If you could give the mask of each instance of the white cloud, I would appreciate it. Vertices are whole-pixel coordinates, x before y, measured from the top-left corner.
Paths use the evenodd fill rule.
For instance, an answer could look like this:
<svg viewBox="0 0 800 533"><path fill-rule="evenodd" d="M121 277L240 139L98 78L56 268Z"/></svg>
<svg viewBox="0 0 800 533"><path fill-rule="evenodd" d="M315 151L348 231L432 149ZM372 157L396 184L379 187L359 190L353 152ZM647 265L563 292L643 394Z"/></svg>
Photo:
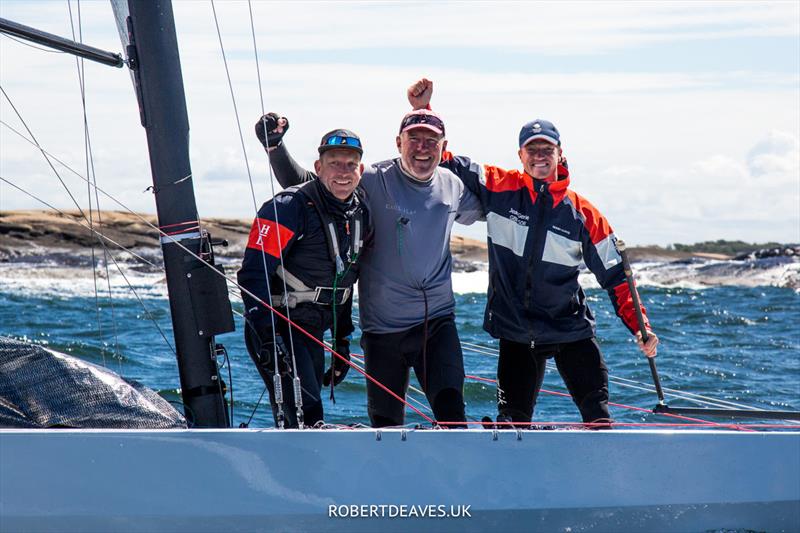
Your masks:
<svg viewBox="0 0 800 533"><path fill-rule="evenodd" d="M461 47L478 48L494 46L534 51L538 54L558 55L573 54L598 54L646 43L715 39L751 36L775 36L798 35L800 8L792 2L758 4L707 2L602 2L438 2L369 3L297 2L256 2L253 7L259 44L267 51L299 50L370 49L377 47L416 47L422 49L438 47ZM248 16L247 3L226 1L215 4L223 33ZM209 23L190 21L188 17L179 17L179 29L205 42L205 51L212 51L213 43L208 42ZM250 53L252 45L248 26L247 31L231 32L230 49ZM176 14L181 15L206 11L211 20L211 6L201 3L176 3ZM303 38L297 39L298 27L303 29Z"/></svg>
<svg viewBox="0 0 800 533"><path fill-rule="evenodd" d="M797 184L800 174L800 142L797 137L790 133L772 130L766 138L754 146L749 152L747 158L747 164L750 172L754 177L770 179L778 181Z"/></svg>
<svg viewBox="0 0 800 533"><path fill-rule="evenodd" d="M716 186L728 186L732 183L738 183L743 179L748 177L747 170L743 163L728 156L716 154L692 164L687 174L693 180L702 180L704 183Z"/></svg>
<svg viewBox="0 0 800 533"><path fill-rule="evenodd" d="M597 204L629 242L686 242L696 237L798 240L798 138L800 134L800 81L796 50L787 50L783 63L795 67L776 71L764 70L760 64L744 63L738 71L667 72L655 62L651 70L562 73L559 54L612 54L648 42L695 42L700 53L705 42L744 35L800 36L800 3L516 3L404 4L254 2L266 108L287 114L293 124L286 140L298 162L312 164L321 133L338 126L351 127L363 137L368 162L394 156L395 127L406 108L404 87L423 74L435 80L434 104L447 120L451 149L479 160L517 168L516 137L520 124L537 116L554 120L560 127L573 174L573 187ZM253 204L210 7L208 2L175 2L191 129L191 155L201 215L251 217ZM82 118L74 58L40 52L0 37L0 83L9 93L44 146L84 174ZM88 108L99 184L136 210L154 212L152 194L142 192L150 180L145 141L127 72L87 63ZM270 194L265 155L251 131L261 111L246 2L216 2L259 205ZM0 126L0 173L62 208L71 204L37 151ZM527 64L499 75L482 63L456 69L444 63L423 70L408 61L429 51L464 56L484 47L533 53L537 59L556 56L545 70L535 71ZM28 4L0 1L0 16L69 36L67 9L64 2ZM382 64L291 63L283 61L285 52L361 48L365 56L382 47L396 48L400 57L387 56ZM107 3L82 3L85 41L114 51L121 48ZM0 209L36 207L30 199L1 186ZM0 119L19 127L7 102L0 103ZM86 185L75 177L64 177L84 202Z"/></svg>
<svg viewBox="0 0 800 533"><path fill-rule="evenodd" d="M644 173L641 166L614 166L606 168L600 175L610 186L615 196L624 202L622 209L609 209L606 213L613 222L618 233L635 242L657 242L668 228L672 233L669 242L691 242L731 237L734 230L737 238L753 241L779 240L800 242L800 171L798 165L797 138L785 132L770 131L737 158L721 154L711 154L701 159L680 162L673 167ZM639 178L648 174L646 181Z"/></svg>

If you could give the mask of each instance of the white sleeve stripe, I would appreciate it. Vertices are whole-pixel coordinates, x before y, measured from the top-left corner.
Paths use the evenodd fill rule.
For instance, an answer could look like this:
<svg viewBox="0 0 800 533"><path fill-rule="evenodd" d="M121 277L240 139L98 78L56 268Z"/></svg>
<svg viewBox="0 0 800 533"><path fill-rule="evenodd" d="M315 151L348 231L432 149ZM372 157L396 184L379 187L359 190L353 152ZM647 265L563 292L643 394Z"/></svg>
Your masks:
<svg viewBox="0 0 800 533"><path fill-rule="evenodd" d="M615 266L621 262L621 257L617 250L615 245L616 239L615 235L612 232L609 236L595 244L598 255L603 265L607 270Z"/></svg>

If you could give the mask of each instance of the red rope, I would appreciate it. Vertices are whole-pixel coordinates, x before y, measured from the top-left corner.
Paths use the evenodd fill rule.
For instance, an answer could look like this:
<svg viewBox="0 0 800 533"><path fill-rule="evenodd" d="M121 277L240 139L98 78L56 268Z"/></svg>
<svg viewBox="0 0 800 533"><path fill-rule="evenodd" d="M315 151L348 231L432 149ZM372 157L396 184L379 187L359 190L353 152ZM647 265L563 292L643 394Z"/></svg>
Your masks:
<svg viewBox="0 0 800 533"><path fill-rule="evenodd" d="M249 293L258 303L264 306L271 311L277 316L281 318L324 349L344 362L396 399L406 406L410 408L428 422L432 424L437 424L435 420L425 414L395 393L387 387L356 365L341 355L301 327L289 319L270 305L265 302L251 293Z"/></svg>
<svg viewBox="0 0 800 533"><path fill-rule="evenodd" d="M709 425L725 427L740 427L739 425L725 424L673 414L667 413L655 413L648 409L613 402L609 402L609 405L626 409L644 412L651 414L657 414L673 418ZM471 375L465 375L465 377L475 380L490 383L496 384L497 380ZM562 392L553 391L545 389L541 389L541 392L553 395L565 397L570 397L570 395ZM608 425L606 422L602 425Z"/></svg>
<svg viewBox="0 0 800 533"><path fill-rule="evenodd" d="M163 230L163 229L172 227L188 225L189 224L195 224L199 227L199 220L195 220L191 221L181 222L180 223L165 225L159 226L159 229Z"/></svg>
<svg viewBox="0 0 800 533"><path fill-rule="evenodd" d="M549 426L582 427L586 428L597 427L601 428L612 427L686 427L690 428L705 427L710 427L706 424L686 423L664 423L642 422L623 423L621 422L596 422L592 423L578 422L533 422L532 425L537 426ZM787 429L787 426L776 424L718 424L713 427L729 429L753 431L749 428L778 428ZM512 430L520 422L492 422L491 424L498 426L505 426ZM484 425L488 423L477 421L469 421L465 424L474 425ZM463 422L438 422L439 425L464 424Z"/></svg>
<svg viewBox="0 0 800 533"><path fill-rule="evenodd" d="M179 235L185 233L194 232L199 230L200 226L198 225L196 226L195 226L180 230L172 232L166 233L168 232L163 232L165 236L172 236Z"/></svg>
<svg viewBox="0 0 800 533"><path fill-rule="evenodd" d="M532 422L532 424L541 425L587 427L697 427L708 426L745 431L756 431L752 428L765 429L773 429L777 428L786 429L792 427L781 424L727 424L667 413L655 413L649 409L612 402L608 402L611 406L652 414L656 414L693 423L666 423L644 422L636 423L608 422L589 423L579 422ZM497 380L478 376L465 374L465 378L487 383L496 384ZM465 422L448 422L434 421L427 417L423 417L428 421L444 426L451 425L461 425ZM552 395L564 397L571 397L566 393L542 389L540 391ZM491 422L497 426L504 426L513 427L515 423L511 422ZM365 360L363 354L351 353L352 357L362 361ZM476 421L466 421L466 425L484 425L484 422ZM360 371L360 367L350 365ZM418 410L411 406L418 414ZM411 405L404 401L407 405Z"/></svg>

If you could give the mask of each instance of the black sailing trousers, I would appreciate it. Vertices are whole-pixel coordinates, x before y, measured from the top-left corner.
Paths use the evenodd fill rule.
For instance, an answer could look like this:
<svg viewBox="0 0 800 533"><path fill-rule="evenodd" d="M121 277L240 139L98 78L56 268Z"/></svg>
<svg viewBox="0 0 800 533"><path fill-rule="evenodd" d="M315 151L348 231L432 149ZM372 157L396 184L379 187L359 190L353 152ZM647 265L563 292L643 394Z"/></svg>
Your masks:
<svg viewBox="0 0 800 533"><path fill-rule="evenodd" d="M410 369L414 368L415 374L433 410L435 419L441 422L465 422L463 391L464 375L463 356L453 314L427 320L427 328L422 324L401 332L384 334L363 333L361 341L365 354L366 372L404 400L410 377ZM404 424L405 405L375 384L367 380L368 414L373 427L399 426ZM466 426L461 424L443 424L449 428Z"/></svg>
<svg viewBox="0 0 800 533"><path fill-rule="evenodd" d="M310 427L323 419L323 406L321 396L322 382L325 360L324 349L318 344L295 328L291 328L292 340L289 340L289 328L284 321L276 319L276 327L283 340L284 344L290 351L293 346L297 372L300 378L304 425ZM276 402L273 377L274 368L265 368L262 363L263 357L260 353L264 348L271 352L273 335L272 330L265 328L257 332L255 327L245 325L245 340L248 351L267 388L276 428L278 424L278 406ZM293 375L282 375L283 402L282 406L285 417L285 428L298 428L299 424L293 387ZM322 340L323 332L313 325L298 324L318 339Z"/></svg>
<svg viewBox="0 0 800 533"><path fill-rule="evenodd" d="M547 358L554 358L557 368L585 423L610 418L608 407L608 371L596 339L592 338L558 344L537 345L533 348L528 345L501 339L499 352L497 405L499 418L528 424L532 418L537 398L543 382Z"/></svg>

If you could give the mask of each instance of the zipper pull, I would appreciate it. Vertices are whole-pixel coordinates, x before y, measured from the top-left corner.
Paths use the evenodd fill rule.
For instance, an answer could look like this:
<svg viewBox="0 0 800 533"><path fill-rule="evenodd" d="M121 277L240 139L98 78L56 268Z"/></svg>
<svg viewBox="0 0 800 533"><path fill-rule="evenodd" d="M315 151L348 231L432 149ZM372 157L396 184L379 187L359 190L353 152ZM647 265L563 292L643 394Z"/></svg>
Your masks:
<svg viewBox="0 0 800 533"><path fill-rule="evenodd" d="M349 237L350 233L350 227L349 220L347 220L345 224L345 227L346 233Z"/></svg>
<svg viewBox="0 0 800 533"><path fill-rule="evenodd" d="M532 340L530 344L530 347L532 351L535 347L535 341Z"/></svg>

